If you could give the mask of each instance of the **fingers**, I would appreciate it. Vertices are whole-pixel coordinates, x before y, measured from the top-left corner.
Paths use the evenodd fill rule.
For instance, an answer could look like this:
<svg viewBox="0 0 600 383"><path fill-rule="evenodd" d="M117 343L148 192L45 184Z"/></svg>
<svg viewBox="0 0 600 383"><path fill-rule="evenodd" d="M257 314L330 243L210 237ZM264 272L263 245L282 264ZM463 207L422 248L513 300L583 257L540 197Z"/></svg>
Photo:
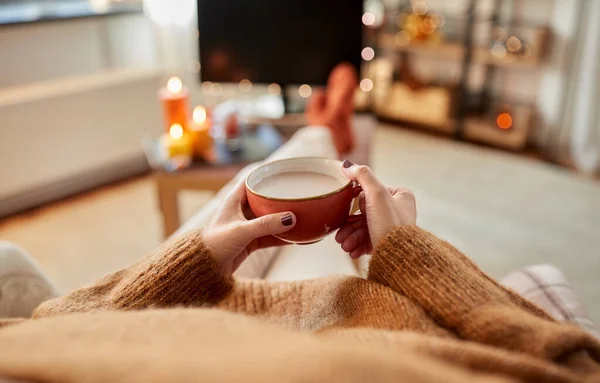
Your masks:
<svg viewBox="0 0 600 383"><path fill-rule="evenodd" d="M246 200L246 194L245 179L241 179L231 190L226 197L224 203L225 206L237 206L241 207Z"/></svg>
<svg viewBox="0 0 600 383"><path fill-rule="evenodd" d="M367 228L364 225L351 233L343 242L341 247L345 252L350 253L358 248L368 241L369 235Z"/></svg>
<svg viewBox="0 0 600 383"><path fill-rule="evenodd" d="M363 226L367 225L365 221L361 221L350 224L346 224L341 228L340 228L336 234L335 239L337 243L342 244L349 235L356 230L362 226Z"/></svg>
<svg viewBox="0 0 600 383"><path fill-rule="evenodd" d="M374 194L383 191L387 192L387 189L385 187L374 174L368 166L361 165L357 165L352 162L346 159L343 164L343 172L346 177L351 180L358 182L367 195Z"/></svg>
<svg viewBox="0 0 600 383"><path fill-rule="evenodd" d="M361 245L350 253L350 257L353 259L357 259L361 257L362 255L370 253L369 252L368 247L365 245Z"/></svg>
<svg viewBox="0 0 600 383"><path fill-rule="evenodd" d="M246 222L242 224L243 231L250 241L260 237L284 233L294 227L296 223L296 218L294 214L290 212L285 212L281 213L277 213L263 216Z"/></svg>

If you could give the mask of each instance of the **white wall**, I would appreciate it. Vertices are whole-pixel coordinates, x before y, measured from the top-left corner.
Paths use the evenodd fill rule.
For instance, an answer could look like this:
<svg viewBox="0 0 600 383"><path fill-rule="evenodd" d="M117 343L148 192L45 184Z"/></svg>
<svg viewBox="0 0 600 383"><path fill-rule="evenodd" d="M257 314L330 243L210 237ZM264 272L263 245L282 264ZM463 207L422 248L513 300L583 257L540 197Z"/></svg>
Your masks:
<svg viewBox="0 0 600 383"><path fill-rule="evenodd" d="M135 68L155 68L159 65L155 46L152 25L147 18L141 15L114 16L20 25L0 28L0 89L8 87L78 75L89 75L112 69Z"/></svg>
<svg viewBox="0 0 600 383"><path fill-rule="evenodd" d="M142 135L159 135L162 129L162 116L156 93L160 85L162 74L152 23L144 15L124 15L14 26L0 28L0 215L56 198L145 169L141 140Z"/></svg>

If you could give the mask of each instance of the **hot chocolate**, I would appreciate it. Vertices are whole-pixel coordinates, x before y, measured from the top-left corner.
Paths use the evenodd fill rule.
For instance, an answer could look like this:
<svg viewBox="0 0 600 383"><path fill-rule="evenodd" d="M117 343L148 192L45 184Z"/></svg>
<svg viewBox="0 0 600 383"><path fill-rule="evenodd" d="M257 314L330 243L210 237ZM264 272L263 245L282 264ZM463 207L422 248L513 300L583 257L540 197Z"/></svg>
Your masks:
<svg viewBox="0 0 600 383"><path fill-rule="evenodd" d="M253 188L256 192L265 196L274 198L293 199L308 198L327 194L335 191L343 187L345 183L342 179L320 173L305 171L290 171L269 176L259 181Z"/></svg>

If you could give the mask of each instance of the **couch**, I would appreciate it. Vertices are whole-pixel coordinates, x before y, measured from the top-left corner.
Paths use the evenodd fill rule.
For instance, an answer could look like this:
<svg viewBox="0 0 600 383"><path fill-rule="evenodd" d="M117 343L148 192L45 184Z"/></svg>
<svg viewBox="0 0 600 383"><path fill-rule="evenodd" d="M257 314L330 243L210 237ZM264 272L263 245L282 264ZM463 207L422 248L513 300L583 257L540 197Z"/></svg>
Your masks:
<svg viewBox="0 0 600 383"><path fill-rule="evenodd" d="M257 251L242 264L235 274L235 278L257 278L275 281L308 279L337 274L365 277L368 265L368 255L355 262L344 253L331 235L319 242L308 246L294 245ZM44 300L57 296L57 290L32 258L16 245L6 242L0 242L0 318L29 317L34 308ZM561 272L551 265L537 265L513 272L501 280L503 284L540 306L557 320L575 323L600 338L600 334L588 318L583 307ZM329 129L321 126L312 126L300 129L285 144L265 161L271 161L284 158L303 156L337 157ZM260 164L256 163L248 166L241 171L172 236L182 236L187 232L207 225L233 186ZM368 164L371 142L376 123L368 117L357 117L353 126L357 137L357 148L345 157L356 163Z"/></svg>

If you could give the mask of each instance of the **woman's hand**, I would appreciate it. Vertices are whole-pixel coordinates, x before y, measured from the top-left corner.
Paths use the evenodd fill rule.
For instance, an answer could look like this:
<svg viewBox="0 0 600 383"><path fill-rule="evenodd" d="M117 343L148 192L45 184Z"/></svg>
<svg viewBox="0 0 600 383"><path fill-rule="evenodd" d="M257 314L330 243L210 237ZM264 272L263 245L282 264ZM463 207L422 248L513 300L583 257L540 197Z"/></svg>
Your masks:
<svg viewBox="0 0 600 383"><path fill-rule="evenodd" d="M296 222L296 216L290 212L277 213L253 219L246 219L253 216L247 203L245 185L243 181L236 185L226 198L222 207L204 231L204 241L222 267L223 275L230 276L252 252L264 248L287 244L272 235L283 233L293 228Z"/></svg>
<svg viewBox="0 0 600 383"><path fill-rule="evenodd" d="M363 190L359 196L359 206L366 219L357 222L345 224L338 232L335 238L345 252L348 252L353 259L372 252L373 248L378 245L382 238L395 227L412 225L416 225L416 206L414 194L410 190L401 188L393 189L385 187L367 166L360 166L346 160L343 165L343 172L347 178L360 184Z"/></svg>

